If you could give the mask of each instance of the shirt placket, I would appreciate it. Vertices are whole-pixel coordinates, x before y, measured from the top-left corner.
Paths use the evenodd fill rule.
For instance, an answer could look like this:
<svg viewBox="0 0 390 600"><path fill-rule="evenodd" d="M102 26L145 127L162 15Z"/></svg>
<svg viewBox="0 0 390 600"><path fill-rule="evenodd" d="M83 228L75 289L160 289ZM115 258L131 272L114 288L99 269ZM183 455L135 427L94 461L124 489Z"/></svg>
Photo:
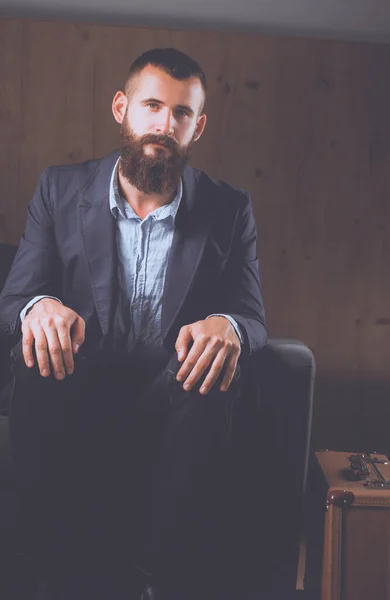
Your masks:
<svg viewBox="0 0 390 600"><path fill-rule="evenodd" d="M143 221L139 223L139 229L138 244L135 268L135 282L132 303L132 314L133 328L135 335L135 339L139 340L141 336L142 326L142 318L145 296L146 273L149 244L152 221L149 217Z"/></svg>

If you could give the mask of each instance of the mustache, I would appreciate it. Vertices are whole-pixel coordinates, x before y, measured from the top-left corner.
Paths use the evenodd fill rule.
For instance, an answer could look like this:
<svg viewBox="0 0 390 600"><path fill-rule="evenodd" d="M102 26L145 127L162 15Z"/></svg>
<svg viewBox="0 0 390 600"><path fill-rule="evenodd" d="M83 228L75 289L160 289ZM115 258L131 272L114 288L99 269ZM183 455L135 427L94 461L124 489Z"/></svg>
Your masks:
<svg viewBox="0 0 390 600"><path fill-rule="evenodd" d="M171 150L176 150L178 146L177 142L171 137L164 135L151 134L147 134L141 137L140 142L143 146L149 144L153 144L155 143L160 144Z"/></svg>

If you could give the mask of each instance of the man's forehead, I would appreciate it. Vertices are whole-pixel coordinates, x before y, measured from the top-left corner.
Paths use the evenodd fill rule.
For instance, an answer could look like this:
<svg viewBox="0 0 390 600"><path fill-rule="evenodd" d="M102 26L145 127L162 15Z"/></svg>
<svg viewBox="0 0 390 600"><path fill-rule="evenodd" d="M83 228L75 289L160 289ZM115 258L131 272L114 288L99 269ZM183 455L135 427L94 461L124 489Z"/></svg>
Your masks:
<svg viewBox="0 0 390 600"><path fill-rule="evenodd" d="M178 104L202 102L203 98L203 91L201 83L199 79L195 77L182 80L178 80L172 77L166 72L160 68L148 65L138 74L134 77L134 81L131 84L133 95L139 99L151 97L164 101L171 100L176 100Z"/></svg>

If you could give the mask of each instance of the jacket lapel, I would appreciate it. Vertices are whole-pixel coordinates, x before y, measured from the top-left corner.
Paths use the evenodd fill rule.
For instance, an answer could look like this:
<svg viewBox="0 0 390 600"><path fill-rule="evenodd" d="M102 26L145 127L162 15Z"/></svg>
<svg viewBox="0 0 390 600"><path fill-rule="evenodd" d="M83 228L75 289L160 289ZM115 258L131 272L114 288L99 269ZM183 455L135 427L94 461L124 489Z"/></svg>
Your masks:
<svg viewBox="0 0 390 600"><path fill-rule="evenodd" d="M81 228L85 251L89 267L89 272L95 306L103 334L107 335L116 290L117 268L117 255L115 225L115 220L110 210L109 203L109 192L111 176L115 163L119 156L119 152L115 152L104 158L81 193L81 199L78 207L80 216Z"/></svg>
<svg viewBox="0 0 390 600"><path fill-rule="evenodd" d="M183 173L183 195L175 221L175 231L169 258L164 288L162 304L162 337L165 341L191 288L191 285L204 251L210 227L210 222L208 218L206 193L202 188L193 169L186 167Z"/></svg>

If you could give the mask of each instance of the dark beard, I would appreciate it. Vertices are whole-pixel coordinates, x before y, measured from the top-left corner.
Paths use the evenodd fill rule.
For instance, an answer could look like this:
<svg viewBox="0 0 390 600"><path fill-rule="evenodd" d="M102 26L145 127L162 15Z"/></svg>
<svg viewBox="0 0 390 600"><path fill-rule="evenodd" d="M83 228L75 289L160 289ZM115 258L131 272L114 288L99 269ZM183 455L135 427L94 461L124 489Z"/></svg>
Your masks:
<svg viewBox="0 0 390 600"><path fill-rule="evenodd" d="M145 194L154 194L163 195L173 193L177 188L181 174L189 159L194 140L182 149L170 136L150 134L138 137L131 131L125 116L120 130L121 148L121 159L119 164L120 172L129 183ZM147 144L159 142L168 148L169 152L162 149L157 149L154 155L145 155L143 147Z"/></svg>

